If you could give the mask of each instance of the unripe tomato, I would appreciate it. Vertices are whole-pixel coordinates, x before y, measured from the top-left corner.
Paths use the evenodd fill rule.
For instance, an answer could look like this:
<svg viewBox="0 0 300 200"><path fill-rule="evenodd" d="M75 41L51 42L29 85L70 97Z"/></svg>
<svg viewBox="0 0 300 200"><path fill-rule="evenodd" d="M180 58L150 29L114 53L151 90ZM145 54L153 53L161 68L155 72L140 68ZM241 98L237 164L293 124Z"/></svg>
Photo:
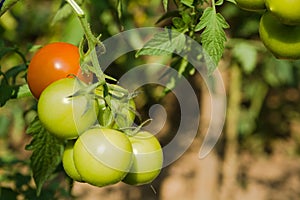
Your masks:
<svg viewBox="0 0 300 200"><path fill-rule="evenodd" d="M236 0L237 5L242 9L250 11L261 11L265 9L266 8L265 5L265 1L263 0Z"/></svg>
<svg viewBox="0 0 300 200"><path fill-rule="evenodd" d="M83 75L80 69L80 57L78 48L74 45L62 42L56 42L44 46L35 53L28 67L27 75L27 79L28 85L34 97L38 99L43 90L49 85L53 82L60 79L65 78L69 75L73 74L74 75L86 82L90 82L92 79L92 75Z"/></svg>
<svg viewBox="0 0 300 200"><path fill-rule="evenodd" d="M300 59L300 26L291 26L285 25L279 22L270 12L266 12L262 17L260 21L259 30L260 37L265 46L278 58L287 59Z"/></svg>
<svg viewBox="0 0 300 200"><path fill-rule="evenodd" d="M77 140L74 146L74 162L77 170L80 175L84 181L90 184L97 186L103 186L110 185L116 183L120 181L125 177L129 170L131 166L132 162L132 147L130 142L127 136L123 133L113 129L103 128L94 128L88 130L81 135Z"/></svg>
<svg viewBox="0 0 300 200"><path fill-rule="evenodd" d="M130 171L123 180L125 183L133 185L139 185L151 183L159 174L161 170L163 163L163 154L161 146L158 140L152 134L148 132L142 131L134 136L129 138L132 144L134 156L133 163Z"/></svg>
<svg viewBox="0 0 300 200"><path fill-rule="evenodd" d="M38 115L40 120L46 129L51 133L62 139L72 139L76 138L96 122L99 108L96 100L87 96L82 95L76 96L72 96L78 91L85 88L86 84L78 79L72 78L65 78L54 82L47 87L42 93L38 102Z"/></svg>
<svg viewBox="0 0 300 200"><path fill-rule="evenodd" d="M77 181L81 182L82 180L82 179L75 166L73 152L74 141L70 140L67 144L64 151L63 155L62 160L63 167L67 175L74 180Z"/></svg>
<svg viewBox="0 0 300 200"><path fill-rule="evenodd" d="M289 25L293 25L300 24L300 1L298 0L265 0L266 5L267 9L283 23Z"/></svg>

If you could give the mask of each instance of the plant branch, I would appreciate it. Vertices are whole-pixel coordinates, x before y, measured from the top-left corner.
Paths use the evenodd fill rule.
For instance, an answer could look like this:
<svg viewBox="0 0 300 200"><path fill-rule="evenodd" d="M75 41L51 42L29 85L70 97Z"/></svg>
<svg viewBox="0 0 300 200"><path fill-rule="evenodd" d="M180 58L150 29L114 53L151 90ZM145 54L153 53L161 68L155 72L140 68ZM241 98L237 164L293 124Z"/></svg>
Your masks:
<svg viewBox="0 0 300 200"><path fill-rule="evenodd" d="M80 47L81 59L83 63L82 67L87 67L87 69L95 74L101 83L105 84L105 75L101 69L98 59L97 50L96 52L96 47L99 46L104 49L104 47L102 43L99 39L100 35L99 37L95 37L95 36L92 32L89 24L86 18L86 16L84 12L77 3L73 0L66 0L70 5L73 9L77 16L80 22L85 34L85 39L87 40L88 48L87 52L83 54L83 45L80 45ZM90 61L92 65L92 66L89 65Z"/></svg>

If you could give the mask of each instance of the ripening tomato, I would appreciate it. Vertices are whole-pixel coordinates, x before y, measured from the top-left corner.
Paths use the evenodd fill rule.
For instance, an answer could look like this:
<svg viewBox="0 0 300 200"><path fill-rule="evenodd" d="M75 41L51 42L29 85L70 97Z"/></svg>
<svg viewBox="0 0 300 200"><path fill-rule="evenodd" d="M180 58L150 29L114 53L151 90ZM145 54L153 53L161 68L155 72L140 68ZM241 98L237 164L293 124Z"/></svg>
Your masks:
<svg viewBox="0 0 300 200"><path fill-rule="evenodd" d="M79 95L71 96L80 90L85 90L86 84L78 79L72 78L65 78L56 81L50 84L42 93L38 102L38 116L40 120L46 129L51 133L60 138L65 139L75 139L82 133L93 125L97 120L98 110L99 110L97 101L93 98L87 95Z"/></svg>
<svg viewBox="0 0 300 200"><path fill-rule="evenodd" d="M82 74L80 67L80 58L79 51L78 47L68 43L60 42L57 42L46 45L37 51L33 57L28 67L27 75L27 79L28 85L34 97L38 99L43 90L50 84L55 81L60 79L65 78L72 74L76 76L82 80L86 82L92 81L92 75L86 74Z"/></svg>
<svg viewBox="0 0 300 200"><path fill-rule="evenodd" d="M75 166L83 180L84 181L92 185L99 186L103 186L110 185L116 183L120 181L125 177L129 170L131 166L132 162L132 147L130 142L127 136L123 133L113 129L103 128L91 128L85 132L79 137L75 143L74 148L74 160Z"/></svg>
<svg viewBox="0 0 300 200"><path fill-rule="evenodd" d="M151 183L159 174L161 170L163 163L163 154L161 146L159 142L154 135L146 131L142 131L134 136L129 138L132 144L133 152L134 156L133 159L133 163L131 168L129 172L126 176L122 181L128 184L133 185L141 185Z"/></svg>

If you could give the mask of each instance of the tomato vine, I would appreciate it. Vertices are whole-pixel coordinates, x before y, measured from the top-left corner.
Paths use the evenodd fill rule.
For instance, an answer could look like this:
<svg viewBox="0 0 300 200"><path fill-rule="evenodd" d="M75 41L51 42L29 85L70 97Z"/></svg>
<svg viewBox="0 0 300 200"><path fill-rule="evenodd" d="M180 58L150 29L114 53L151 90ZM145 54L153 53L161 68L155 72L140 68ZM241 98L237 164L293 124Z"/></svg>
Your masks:
<svg viewBox="0 0 300 200"><path fill-rule="evenodd" d="M268 53L260 41L242 42L238 39L228 38L227 32L230 27L228 20L220 11L221 6L226 2L237 3L238 7L240 1L228 0L176 0L172 1L162 0L164 12L156 21L156 25L165 28L166 32L171 29L172 37L164 33L157 33L139 50L135 53L135 57L170 55L170 66L178 71L178 75L170 79L164 95L174 87L178 79L195 74L195 69L188 61L188 52L181 56L175 53L194 51L201 61L205 61L204 70L210 75L215 71L226 50L231 50L235 70L241 66L244 73L248 75L255 70L258 62L265 62L272 67L263 68L262 83L258 81L254 83L250 89L263 94L258 98L251 97L249 101L251 113L255 110L255 114L248 115L246 120L255 122L267 92L268 85L275 86L290 82L293 70L292 65L287 64L287 60L274 63L274 59L258 61L259 52ZM103 118L97 117L101 125L120 130L131 136L136 135L139 130L130 131L135 128L131 127L136 113L134 102L128 108L128 102L136 95L130 93L124 88L118 88L108 83L107 79L116 80L103 72L99 62L102 53L105 53L106 49L101 40L102 34L94 35L86 14L82 6L86 2L82 0L65 0L53 19L52 24L73 13L79 21L84 34L79 45L80 57L80 67L84 73L91 72L97 77L96 83L70 96L95 94L102 109ZM31 167L37 188L37 195L41 194L43 185L55 171L61 162L62 153L67 142L56 138L46 129L39 119L35 118L26 131L32 138L31 143L25 149L33 151L31 158ZM0 42L0 59L11 53L15 54L21 58L21 63L4 72L0 65L0 107L4 106L8 100L31 95L27 84L17 82L15 77L26 74L28 63L26 56L17 47L9 47ZM1 0L0 5L0 17L15 5L20 0ZM114 10L121 23L126 2L117 0ZM188 36L202 45L202 49L194 50L188 40ZM269 33L261 29L262 42L268 45ZM266 8L259 7L260 12L272 12L268 5ZM299 29L299 24L287 24L292 29ZM293 51L296 55L284 57L298 59L298 51ZM247 7L246 11L258 11L252 7ZM284 73L280 74L278 68L284 68ZM119 111L124 109L126 110L125 114ZM279 27L287 27L284 23ZM273 47L269 47L271 53ZM242 72L238 71L239 77ZM238 80L237 85L241 84ZM237 62L240 66L235 65ZM161 49L169 49L167 51Z"/></svg>

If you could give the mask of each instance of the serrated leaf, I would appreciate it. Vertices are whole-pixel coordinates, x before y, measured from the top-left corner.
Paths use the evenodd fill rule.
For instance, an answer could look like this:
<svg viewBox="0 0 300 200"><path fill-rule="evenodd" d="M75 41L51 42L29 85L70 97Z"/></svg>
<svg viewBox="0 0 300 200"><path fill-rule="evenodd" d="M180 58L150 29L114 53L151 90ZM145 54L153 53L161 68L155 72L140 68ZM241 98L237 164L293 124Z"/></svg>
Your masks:
<svg viewBox="0 0 300 200"><path fill-rule="evenodd" d="M37 188L37 194L39 197L43 185L49 178L54 172L61 161L61 157L63 152L64 146L64 142L60 140L46 130L42 125L37 116L28 128L26 132L32 135L33 137L32 141L26 146L26 150L32 150L33 152L30 159L31 161L31 168L33 173L33 177L35 181Z"/></svg>
<svg viewBox="0 0 300 200"><path fill-rule="evenodd" d="M204 29L201 36L201 40L203 47L203 48L211 58L211 59L214 63L214 65L209 65L208 68L208 72L209 74L213 72L217 66L217 65L221 58L225 47L226 37L224 29L229 28L229 26L222 15L220 13L216 13L214 9L210 7L209 7L205 9L203 14L200 19L200 22L196 25L195 30L198 31Z"/></svg>
<svg viewBox="0 0 300 200"><path fill-rule="evenodd" d="M252 45L248 43L243 42L241 43L237 43L239 44L235 45L232 51L233 55L241 65L244 71L249 74L250 73L255 69L257 62L257 52L256 48Z"/></svg>
<svg viewBox="0 0 300 200"><path fill-rule="evenodd" d="M176 31L166 30L162 32L155 34L153 38L152 38L145 44L143 48L139 50L136 54L136 56L145 55L169 55L175 52L179 52L182 51L185 46L186 39L185 35Z"/></svg>

